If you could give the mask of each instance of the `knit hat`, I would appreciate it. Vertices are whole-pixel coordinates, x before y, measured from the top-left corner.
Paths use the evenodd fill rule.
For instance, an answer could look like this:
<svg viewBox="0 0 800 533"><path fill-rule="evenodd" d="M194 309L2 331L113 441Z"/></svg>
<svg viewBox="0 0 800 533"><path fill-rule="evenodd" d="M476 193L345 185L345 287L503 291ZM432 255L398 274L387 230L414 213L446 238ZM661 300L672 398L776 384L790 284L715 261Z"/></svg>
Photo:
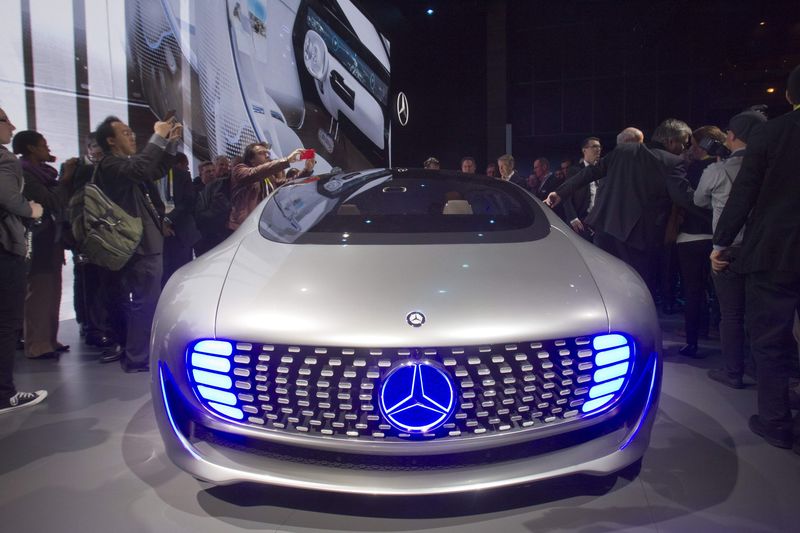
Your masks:
<svg viewBox="0 0 800 533"><path fill-rule="evenodd" d="M734 133L736 137L747 143L750 136L757 126L763 123L767 120L764 114L752 110L750 111L745 111L736 115L730 119L728 129Z"/></svg>

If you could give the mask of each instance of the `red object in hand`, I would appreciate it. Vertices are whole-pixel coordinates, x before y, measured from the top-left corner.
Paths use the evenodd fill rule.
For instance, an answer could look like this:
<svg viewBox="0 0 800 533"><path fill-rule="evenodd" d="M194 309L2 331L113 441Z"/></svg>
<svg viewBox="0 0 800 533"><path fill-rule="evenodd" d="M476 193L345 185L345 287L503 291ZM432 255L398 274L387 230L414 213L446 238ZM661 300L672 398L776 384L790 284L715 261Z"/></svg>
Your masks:
<svg viewBox="0 0 800 533"><path fill-rule="evenodd" d="M313 149L304 149L300 157L300 160L304 160L313 159L315 156L315 150Z"/></svg>

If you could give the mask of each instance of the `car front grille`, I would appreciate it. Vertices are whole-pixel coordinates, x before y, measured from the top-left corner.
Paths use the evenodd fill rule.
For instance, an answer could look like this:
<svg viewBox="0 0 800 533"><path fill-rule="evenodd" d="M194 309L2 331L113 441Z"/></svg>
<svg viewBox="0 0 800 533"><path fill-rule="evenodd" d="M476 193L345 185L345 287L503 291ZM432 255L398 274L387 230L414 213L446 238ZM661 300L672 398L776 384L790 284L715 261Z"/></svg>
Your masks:
<svg viewBox="0 0 800 533"><path fill-rule="evenodd" d="M186 359L190 380L199 400L215 413L251 426L310 436L376 440L462 438L563 423L609 408L622 394L631 372L634 345L625 335L611 335L496 345L413 349L404 348L360 349L201 340L189 346ZM417 435L392 426L379 409L380 386L393 368L413 360L431 362L450 375L455 385L455 406L452 414L441 427Z"/></svg>

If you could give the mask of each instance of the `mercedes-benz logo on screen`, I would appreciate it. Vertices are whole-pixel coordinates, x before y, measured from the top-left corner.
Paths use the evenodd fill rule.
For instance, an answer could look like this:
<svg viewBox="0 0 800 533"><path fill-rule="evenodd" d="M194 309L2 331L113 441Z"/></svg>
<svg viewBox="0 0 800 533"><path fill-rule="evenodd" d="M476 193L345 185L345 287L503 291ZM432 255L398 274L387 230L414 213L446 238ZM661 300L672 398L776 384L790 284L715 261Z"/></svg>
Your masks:
<svg viewBox="0 0 800 533"><path fill-rule="evenodd" d="M420 327L426 322L426 318L424 314L418 311L413 311L408 314L406 318L408 324L414 327Z"/></svg>
<svg viewBox="0 0 800 533"><path fill-rule="evenodd" d="M380 391L380 408L384 418L395 428L401 431L414 434L427 433L441 426L454 412L456 404L455 386L451 377L446 371L430 361L410 361L393 369L383 381Z"/></svg>
<svg viewBox="0 0 800 533"><path fill-rule="evenodd" d="M403 92L399 92L396 99L396 113L398 121L401 126L406 126L408 122L409 118L409 106L407 96Z"/></svg>

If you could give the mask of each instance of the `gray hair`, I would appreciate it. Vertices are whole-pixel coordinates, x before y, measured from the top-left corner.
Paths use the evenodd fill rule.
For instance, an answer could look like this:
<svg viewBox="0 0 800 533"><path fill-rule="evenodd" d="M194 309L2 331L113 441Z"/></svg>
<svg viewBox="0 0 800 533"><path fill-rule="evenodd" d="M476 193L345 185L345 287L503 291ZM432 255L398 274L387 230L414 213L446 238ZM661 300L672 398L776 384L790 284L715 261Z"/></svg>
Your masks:
<svg viewBox="0 0 800 533"><path fill-rule="evenodd" d="M510 154L503 154L505 155L501 155L498 159L498 162L503 162L509 164L511 168L514 168L515 160L514 162L514 157Z"/></svg>
<svg viewBox="0 0 800 533"><path fill-rule="evenodd" d="M624 129L617 135L616 140L617 144L630 143L642 143L644 139L644 135L639 129L632 127L628 127Z"/></svg>
<svg viewBox="0 0 800 533"><path fill-rule="evenodd" d="M665 145L670 141L683 138L685 136L691 136L692 131L686 123L680 120L672 118L670 118L663 121L655 130L652 136L652 140Z"/></svg>

